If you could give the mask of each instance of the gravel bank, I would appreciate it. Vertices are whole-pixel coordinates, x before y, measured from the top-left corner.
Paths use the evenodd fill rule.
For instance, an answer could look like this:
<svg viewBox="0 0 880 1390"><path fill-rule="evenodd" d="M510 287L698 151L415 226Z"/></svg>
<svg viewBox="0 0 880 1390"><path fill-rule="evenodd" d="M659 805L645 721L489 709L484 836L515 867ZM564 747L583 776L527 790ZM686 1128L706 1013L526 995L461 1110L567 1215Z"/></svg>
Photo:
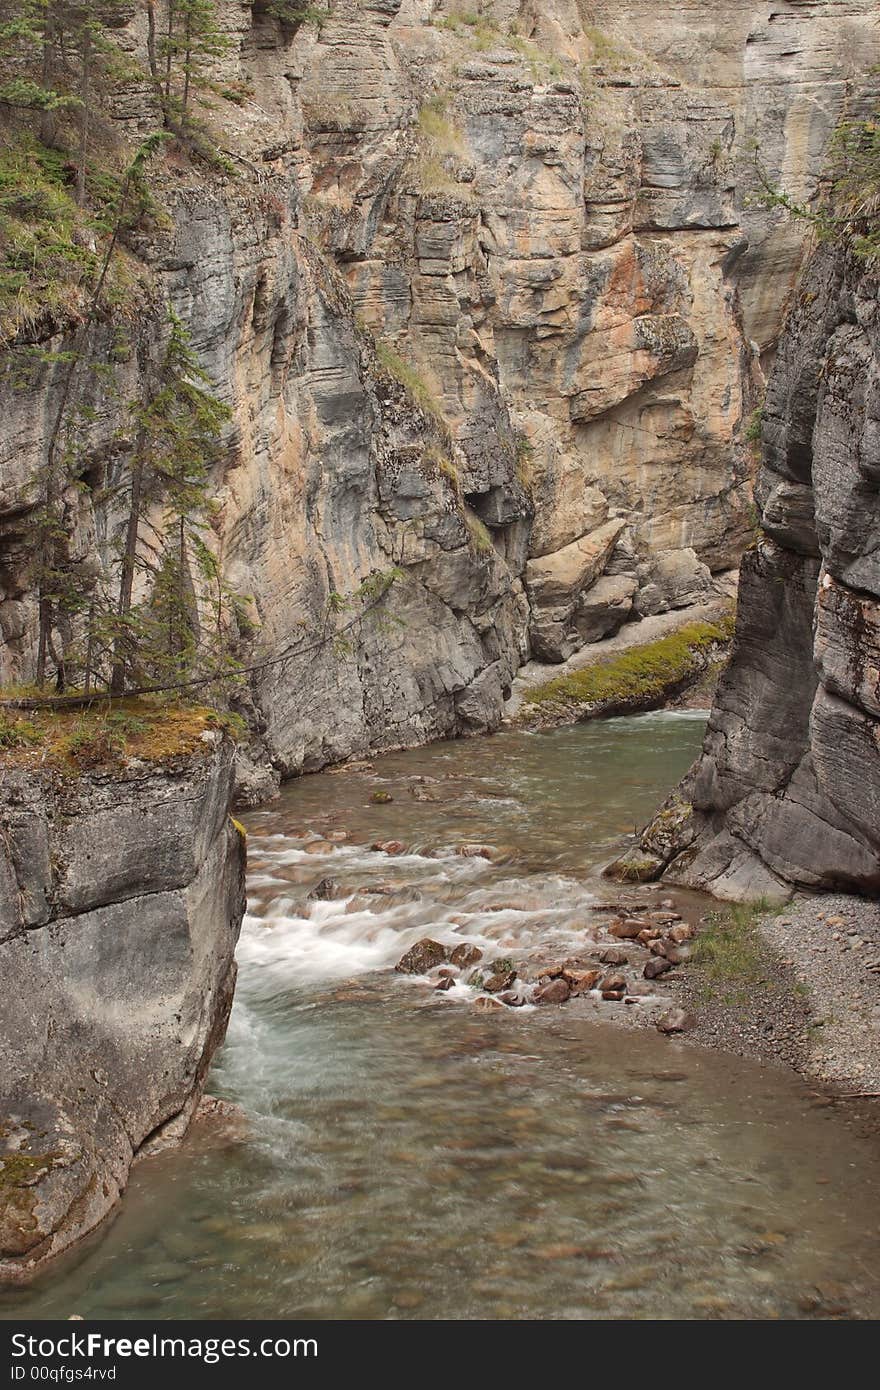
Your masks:
<svg viewBox="0 0 880 1390"><path fill-rule="evenodd" d="M810 1016L804 1072L837 1091L880 1090L880 904L844 894L797 898L778 915L763 919L759 928L764 939L779 956L809 1000Z"/></svg>
<svg viewBox="0 0 880 1390"><path fill-rule="evenodd" d="M707 970L699 964L683 964L659 982L667 1003L627 1011L625 1022L651 1027L670 1002L683 1006L693 1018L686 1041L794 1068L831 1098L850 1097L839 1103L854 1123L880 1128L880 1110L874 1092L880 1093L880 904L849 895L798 895L782 911L759 917L756 922L762 969L758 978L741 988L734 980L726 988L710 981Z"/></svg>

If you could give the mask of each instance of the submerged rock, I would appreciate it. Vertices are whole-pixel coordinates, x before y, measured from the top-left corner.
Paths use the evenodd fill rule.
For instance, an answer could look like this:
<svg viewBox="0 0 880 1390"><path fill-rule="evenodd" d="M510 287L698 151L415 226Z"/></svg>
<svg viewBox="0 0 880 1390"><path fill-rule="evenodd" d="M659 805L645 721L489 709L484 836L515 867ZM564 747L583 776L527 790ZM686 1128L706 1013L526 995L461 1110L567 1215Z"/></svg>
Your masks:
<svg viewBox="0 0 880 1390"><path fill-rule="evenodd" d="M495 997L487 995L481 995L474 1000L473 1007L485 1012L494 1011L503 1012L506 1006Z"/></svg>
<svg viewBox="0 0 880 1390"><path fill-rule="evenodd" d="M505 990L497 996L500 1001L509 1007L520 1007L524 1005L526 1001L524 997L515 990Z"/></svg>
<svg viewBox="0 0 880 1390"><path fill-rule="evenodd" d="M340 897L340 886L338 881L330 877L325 877L309 892L308 898L312 900L331 900Z"/></svg>
<svg viewBox="0 0 880 1390"><path fill-rule="evenodd" d="M671 911L659 910L656 910L646 913L647 918L653 925L661 927L671 927L672 925L681 921L680 914Z"/></svg>
<svg viewBox="0 0 880 1390"><path fill-rule="evenodd" d="M485 981L483 987L488 993L497 994L510 988L516 978L517 974L516 969L500 969L493 972Z"/></svg>
<svg viewBox="0 0 880 1390"><path fill-rule="evenodd" d="M650 924L642 919L627 918L625 919L617 919L611 922L607 929L610 935L620 939L636 939L643 930L650 929Z"/></svg>
<svg viewBox="0 0 880 1390"><path fill-rule="evenodd" d="M582 970L566 968L563 972L563 978L568 984L573 995L587 993L595 987L602 973L599 969Z"/></svg>
<svg viewBox="0 0 880 1390"><path fill-rule="evenodd" d="M603 994L625 991L627 983L625 974L617 972L612 972L605 975L601 980L599 986Z"/></svg>
<svg viewBox="0 0 880 1390"><path fill-rule="evenodd" d="M626 952L619 948L610 947L604 949L599 952L599 960L606 964L620 966L630 963Z"/></svg>
<svg viewBox="0 0 880 1390"><path fill-rule="evenodd" d="M469 943L462 943L454 948L449 955L450 963L464 969L476 963L482 959L484 953L477 947Z"/></svg>

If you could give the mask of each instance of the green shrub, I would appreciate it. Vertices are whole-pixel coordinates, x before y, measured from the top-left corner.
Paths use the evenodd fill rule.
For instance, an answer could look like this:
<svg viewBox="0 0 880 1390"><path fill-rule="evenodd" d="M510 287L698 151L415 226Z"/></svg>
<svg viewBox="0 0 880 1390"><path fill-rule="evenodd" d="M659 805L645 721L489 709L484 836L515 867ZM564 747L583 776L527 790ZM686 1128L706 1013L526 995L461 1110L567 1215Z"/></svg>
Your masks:
<svg viewBox="0 0 880 1390"><path fill-rule="evenodd" d="M14 749L31 747L39 744L42 740L41 732L31 720L22 717L18 718L11 717L0 710L0 749Z"/></svg>
<svg viewBox="0 0 880 1390"><path fill-rule="evenodd" d="M752 413L745 431L745 436L748 441L754 443L760 443L762 435L763 417L763 407L757 407Z"/></svg>

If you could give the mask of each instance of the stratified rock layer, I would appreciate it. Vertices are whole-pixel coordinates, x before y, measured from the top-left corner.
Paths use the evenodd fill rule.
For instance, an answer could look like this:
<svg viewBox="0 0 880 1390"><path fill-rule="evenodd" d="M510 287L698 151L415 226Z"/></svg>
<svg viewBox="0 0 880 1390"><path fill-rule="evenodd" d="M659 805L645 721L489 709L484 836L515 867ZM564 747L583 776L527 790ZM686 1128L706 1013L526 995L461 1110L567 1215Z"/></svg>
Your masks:
<svg viewBox="0 0 880 1390"><path fill-rule="evenodd" d="M180 1136L198 1102L210 1059L225 1033L235 979L234 951L244 907L244 843L227 814L232 781L232 746L227 741L171 766L72 776L5 768L0 868L0 1277L21 1279L101 1221L125 1186L132 1161L148 1140Z"/></svg>
<svg viewBox="0 0 880 1390"><path fill-rule="evenodd" d="M71 349L104 363L102 375L82 373L78 476L66 499L72 562L90 576L114 565L127 463L125 403L142 396L144 363L160 349L166 301L189 329L199 359L233 413L221 460L210 477L215 506L206 540L245 607L240 652L270 662L253 679L249 716L254 741L239 765L243 799L256 801L283 777L353 755L497 726L515 669L531 654L554 663L632 620L705 601L715 574L735 567L749 534L749 466L742 430L754 402L756 361L740 322L740 300L762 346L772 344L803 242L803 228L744 207L749 135L757 133L770 174L797 195L811 192L844 97L851 52L868 65L875 39L869 0L783 4L764 17L740 0L718 6L486 3L477 15L430 0L337 0L320 26L284 27L261 7L217 0L229 44L199 105L236 171L234 179L157 160L150 181L168 221L129 238L149 284L143 301L83 342L60 324L0 382L0 680L31 679L37 614L29 545L35 493ZM400 575L375 615L338 642L325 641L329 616L366 581L396 568ZM150 83L129 82L111 97L113 124L134 143L158 123ZM146 61L146 13L134 11L123 43Z"/></svg>
<svg viewBox="0 0 880 1390"><path fill-rule="evenodd" d="M844 250L824 248L815 256L801 282L768 388L763 429L763 462L757 491L762 521L761 537L742 564L734 655L719 684L702 754L680 788L642 837L640 848L619 866L633 876L654 877L665 867L669 878L729 898L782 897L795 885L816 889L844 888L872 895L880 891L880 447L880 284L863 262Z"/></svg>

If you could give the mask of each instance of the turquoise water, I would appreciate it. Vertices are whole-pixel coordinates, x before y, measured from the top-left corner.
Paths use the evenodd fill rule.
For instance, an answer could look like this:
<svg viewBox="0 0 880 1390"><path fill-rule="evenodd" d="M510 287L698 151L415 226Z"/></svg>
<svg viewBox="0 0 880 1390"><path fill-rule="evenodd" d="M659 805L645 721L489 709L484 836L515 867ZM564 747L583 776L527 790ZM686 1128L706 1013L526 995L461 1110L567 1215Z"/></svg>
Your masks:
<svg viewBox="0 0 880 1390"><path fill-rule="evenodd" d="M327 773L290 783L274 805L249 816L250 908L241 938L239 986L227 1041L212 1071L211 1090L242 1105L248 1118L229 1127L200 1127L181 1148L139 1164L118 1214L33 1286L0 1294L0 1316L423 1318L790 1318L879 1314L880 1165L873 1149L789 1074L613 1024L595 1002L481 1013L464 985L445 994L389 968L419 936L471 942L522 967L548 951L584 949L598 929L597 901L614 893L597 871L685 770L703 735L694 715L656 714L532 735L512 733L387 756L362 770ZM307 893L326 876L335 880L328 899L310 900ZM462 843L488 848L491 859L457 853ZM404 852L386 855L370 845L401 840ZM681 899L685 916L705 906Z"/></svg>

